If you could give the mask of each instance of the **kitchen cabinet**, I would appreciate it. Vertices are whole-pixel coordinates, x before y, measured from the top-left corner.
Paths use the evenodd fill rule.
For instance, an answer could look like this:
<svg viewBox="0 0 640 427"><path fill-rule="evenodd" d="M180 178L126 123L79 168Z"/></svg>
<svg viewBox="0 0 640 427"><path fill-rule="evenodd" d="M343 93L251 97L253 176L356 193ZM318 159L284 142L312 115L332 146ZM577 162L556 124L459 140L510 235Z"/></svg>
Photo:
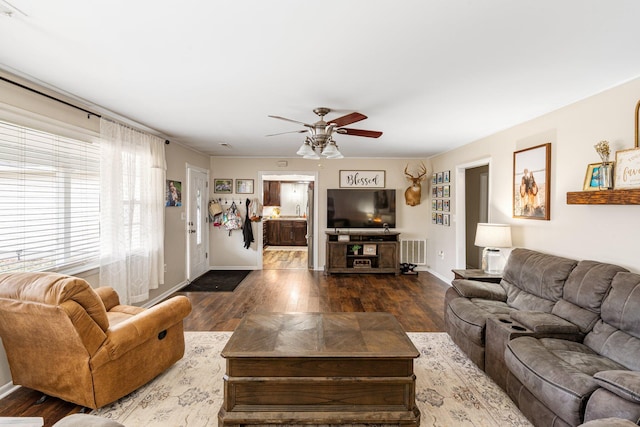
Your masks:
<svg viewBox="0 0 640 427"><path fill-rule="evenodd" d="M306 238L307 222L304 220L267 220L264 225L267 229L266 233L268 245L277 246L306 246L307 243Z"/></svg>
<svg viewBox="0 0 640 427"><path fill-rule="evenodd" d="M263 206L280 206L280 181L263 181Z"/></svg>

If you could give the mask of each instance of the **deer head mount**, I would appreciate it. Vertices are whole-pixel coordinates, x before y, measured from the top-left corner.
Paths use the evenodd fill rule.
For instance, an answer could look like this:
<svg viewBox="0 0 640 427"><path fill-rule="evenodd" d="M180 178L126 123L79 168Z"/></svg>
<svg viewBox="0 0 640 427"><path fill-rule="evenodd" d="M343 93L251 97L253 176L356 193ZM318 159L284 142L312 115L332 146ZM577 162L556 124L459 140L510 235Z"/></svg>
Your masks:
<svg viewBox="0 0 640 427"><path fill-rule="evenodd" d="M404 192L406 204L410 206L415 206L421 204L421 181L425 179L425 176L427 172L427 169L423 162L421 162L421 166L417 176L412 175L407 171L408 167L408 163L405 168L404 172L408 180L411 181L411 185Z"/></svg>

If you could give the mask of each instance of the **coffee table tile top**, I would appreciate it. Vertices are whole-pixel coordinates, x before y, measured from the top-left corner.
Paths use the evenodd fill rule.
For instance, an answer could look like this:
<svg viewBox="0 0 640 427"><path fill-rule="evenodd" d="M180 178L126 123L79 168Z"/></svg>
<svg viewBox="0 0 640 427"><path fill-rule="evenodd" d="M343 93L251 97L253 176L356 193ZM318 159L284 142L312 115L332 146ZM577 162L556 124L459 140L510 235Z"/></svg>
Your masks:
<svg viewBox="0 0 640 427"><path fill-rule="evenodd" d="M255 313L246 315L221 353L223 357L283 357L347 357L357 355L367 355L374 358L416 358L420 354L394 317L387 313Z"/></svg>

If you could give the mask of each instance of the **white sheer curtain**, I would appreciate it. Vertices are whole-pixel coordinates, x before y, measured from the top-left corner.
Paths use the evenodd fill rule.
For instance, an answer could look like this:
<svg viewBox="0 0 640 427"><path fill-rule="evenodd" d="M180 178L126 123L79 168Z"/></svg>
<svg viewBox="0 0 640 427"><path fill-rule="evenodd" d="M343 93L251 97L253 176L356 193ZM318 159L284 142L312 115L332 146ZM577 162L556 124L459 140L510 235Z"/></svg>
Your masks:
<svg viewBox="0 0 640 427"><path fill-rule="evenodd" d="M143 301L149 298L149 291L164 283L164 208L165 164L164 143L162 139L102 118L100 123L101 145L100 230L100 286L112 286L118 293L122 303L129 304Z"/></svg>

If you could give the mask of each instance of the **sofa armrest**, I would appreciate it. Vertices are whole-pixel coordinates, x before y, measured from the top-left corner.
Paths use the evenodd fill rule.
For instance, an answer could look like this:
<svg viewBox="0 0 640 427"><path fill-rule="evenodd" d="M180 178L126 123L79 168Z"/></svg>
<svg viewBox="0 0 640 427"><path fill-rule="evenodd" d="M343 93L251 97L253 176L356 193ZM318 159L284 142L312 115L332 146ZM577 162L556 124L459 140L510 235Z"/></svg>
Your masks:
<svg viewBox="0 0 640 427"><path fill-rule="evenodd" d="M111 287L103 286L104 287L99 287L94 290L98 295L102 301L105 307L107 312L111 310L114 307L120 304L119 297L115 290Z"/></svg>
<svg viewBox="0 0 640 427"><path fill-rule="evenodd" d="M462 297L471 298L479 298L500 301L506 301L507 297L506 293L500 284L464 279L456 279L452 281L452 286Z"/></svg>
<svg viewBox="0 0 640 427"><path fill-rule="evenodd" d="M631 402L640 403L640 372L636 371L618 370L600 371L594 375L594 379L600 386L613 393Z"/></svg>
<svg viewBox="0 0 640 427"><path fill-rule="evenodd" d="M509 314L512 319L522 324L535 333L539 333L570 334L579 334L580 330L578 326L559 317L550 313L535 311L515 311Z"/></svg>
<svg viewBox="0 0 640 427"><path fill-rule="evenodd" d="M106 345L108 348L109 358L113 360L118 358L132 349L146 341L155 337L161 332L182 321L191 311L191 304L188 298L184 296L175 296L168 300L154 306L121 322L107 330L107 338Z"/></svg>

